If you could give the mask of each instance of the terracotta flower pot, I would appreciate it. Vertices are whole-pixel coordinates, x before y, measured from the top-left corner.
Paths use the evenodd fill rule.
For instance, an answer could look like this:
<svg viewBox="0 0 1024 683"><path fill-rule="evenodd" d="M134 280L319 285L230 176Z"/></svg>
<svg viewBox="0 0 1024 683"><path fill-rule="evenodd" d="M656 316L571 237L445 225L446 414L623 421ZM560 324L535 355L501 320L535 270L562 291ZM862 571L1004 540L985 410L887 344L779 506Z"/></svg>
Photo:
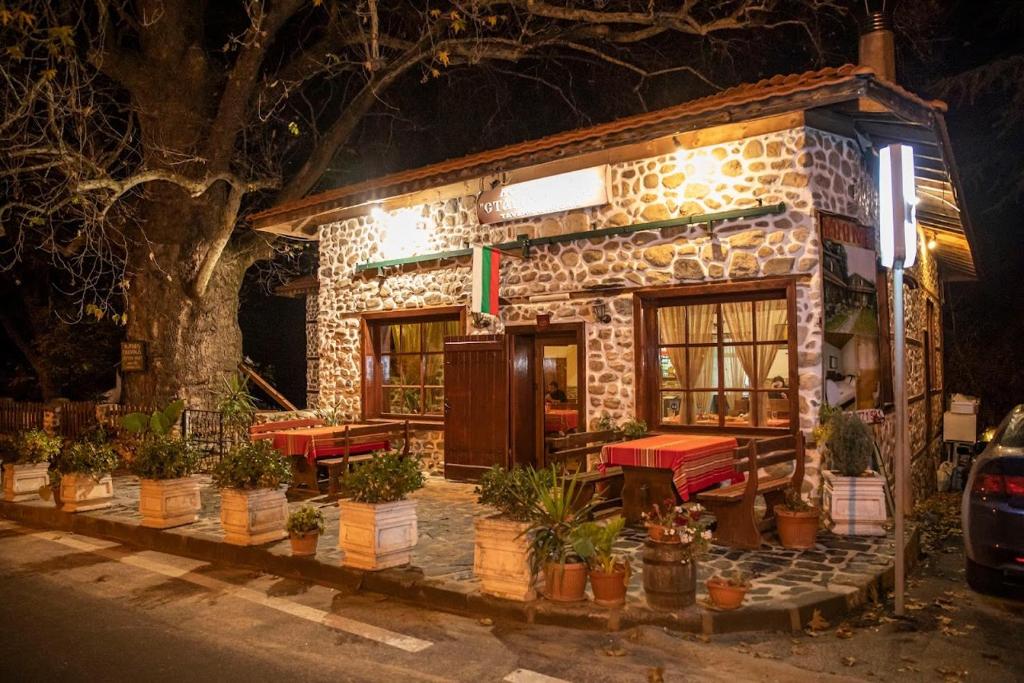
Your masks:
<svg viewBox="0 0 1024 683"><path fill-rule="evenodd" d="M290 534L290 542L293 556L302 557L312 556L316 554L319 536L319 533L314 531L301 534L294 532Z"/></svg>
<svg viewBox="0 0 1024 683"><path fill-rule="evenodd" d="M731 585L723 579L712 578L707 580L706 585L711 600L716 607L725 610L730 610L735 609L741 606L749 587Z"/></svg>
<svg viewBox="0 0 1024 683"><path fill-rule="evenodd" d="M591 570L589 576L595 604L608 607L616 607L624 604L627 591L627 571L625 565L616 565L612 573L599 570Z"/></svg>
<svg viewBox="0 0 1024 683"><path fill-rule="evenodd" d="M778 534L783 547L794 549L808 549L814 547L819 526L820 511L816 508L809 511L799 512L790 511L783 506L775 506L774 511L777 521Z"/></svg>
<svg viewBox="0 0 1024 683"><path fill-rule="evenodd" d="M680 536L671 527L655 524L650 524L647 526L648 536L651 540L662 543L681 543Z"/></svg>
<svg viewBox="0 0 1024 683"><path fill-rule="evenodd" d="M562 564L555 562L547 562L544 567L545 587L544 592L545 597L556 602L575 602L584 600L587 580L587 567L585 563L579 562Z"/></svg>

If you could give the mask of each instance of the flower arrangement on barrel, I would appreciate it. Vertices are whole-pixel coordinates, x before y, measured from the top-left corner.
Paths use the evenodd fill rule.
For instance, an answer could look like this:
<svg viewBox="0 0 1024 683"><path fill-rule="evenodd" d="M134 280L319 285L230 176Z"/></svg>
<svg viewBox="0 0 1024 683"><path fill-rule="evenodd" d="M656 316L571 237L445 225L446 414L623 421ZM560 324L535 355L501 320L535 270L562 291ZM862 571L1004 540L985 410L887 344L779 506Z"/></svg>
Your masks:
<svg viewBox="0 0 1024 683"><path fill-rule="evenodd" d="M651 608L666 610L678 610L694 604L696 595L697 559L705 553L712 537L709 527L710 519L704 515L704 508L697 503L681 505L672 499L667 499L642 515L648 530L648 537L642 554L643 566L643 585L648 604Z"/></svg>

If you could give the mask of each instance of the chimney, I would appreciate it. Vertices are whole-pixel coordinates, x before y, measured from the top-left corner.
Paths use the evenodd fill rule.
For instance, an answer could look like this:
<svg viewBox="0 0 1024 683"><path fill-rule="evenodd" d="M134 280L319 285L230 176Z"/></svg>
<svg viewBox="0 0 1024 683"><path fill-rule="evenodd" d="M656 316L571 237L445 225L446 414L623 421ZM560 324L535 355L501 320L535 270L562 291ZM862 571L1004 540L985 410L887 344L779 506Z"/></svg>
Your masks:
<svg viewBox="0 0 1024 683"><path fill-rule="evenodd" d="M859 39L859 65L871 68L879 79L895 83L896 79L895 50L895 40L888 14L883 10L875 10L869 12ZM884 107L874 102L867 100L861 100L860 107L862 111L885 111Z"/></svg>
<svg viewBox="0 0 1024 683"><path fill-rule="evenodd" d="M896 77L894 34L887 14L883 11L874 11L869 14L859 41L859 59L860 65L872 68L880 79L895 82Z"/></svg>

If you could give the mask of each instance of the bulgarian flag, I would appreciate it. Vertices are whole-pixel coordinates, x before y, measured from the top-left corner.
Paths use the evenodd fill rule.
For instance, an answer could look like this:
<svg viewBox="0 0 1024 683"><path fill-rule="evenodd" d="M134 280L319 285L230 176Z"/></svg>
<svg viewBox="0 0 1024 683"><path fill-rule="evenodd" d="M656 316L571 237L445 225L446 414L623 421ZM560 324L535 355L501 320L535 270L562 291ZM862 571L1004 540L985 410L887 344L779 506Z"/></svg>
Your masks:
<svg viewBox="0 0 1024 683"><path fill-rule="evenodd" d="M497 316L499 309L499 300L498 296L499 284L499 265L500 253L490 248L477 246L472 248L472 312L486 313Z"/></svg>

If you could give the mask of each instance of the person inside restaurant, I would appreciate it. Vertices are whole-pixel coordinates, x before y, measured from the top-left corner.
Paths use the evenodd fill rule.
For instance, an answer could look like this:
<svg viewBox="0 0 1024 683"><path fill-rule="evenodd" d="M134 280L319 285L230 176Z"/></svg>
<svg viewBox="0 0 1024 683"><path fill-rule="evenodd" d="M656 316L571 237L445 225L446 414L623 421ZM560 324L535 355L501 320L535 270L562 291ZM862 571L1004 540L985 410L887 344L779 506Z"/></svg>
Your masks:
<svg viewBox="0 0 1024 683"><path fill-rule="evenodd" d="M549 383L549 390L546 398L551 402L556 403L565 403L568 399L566 394L555 380Z"/></svg>

